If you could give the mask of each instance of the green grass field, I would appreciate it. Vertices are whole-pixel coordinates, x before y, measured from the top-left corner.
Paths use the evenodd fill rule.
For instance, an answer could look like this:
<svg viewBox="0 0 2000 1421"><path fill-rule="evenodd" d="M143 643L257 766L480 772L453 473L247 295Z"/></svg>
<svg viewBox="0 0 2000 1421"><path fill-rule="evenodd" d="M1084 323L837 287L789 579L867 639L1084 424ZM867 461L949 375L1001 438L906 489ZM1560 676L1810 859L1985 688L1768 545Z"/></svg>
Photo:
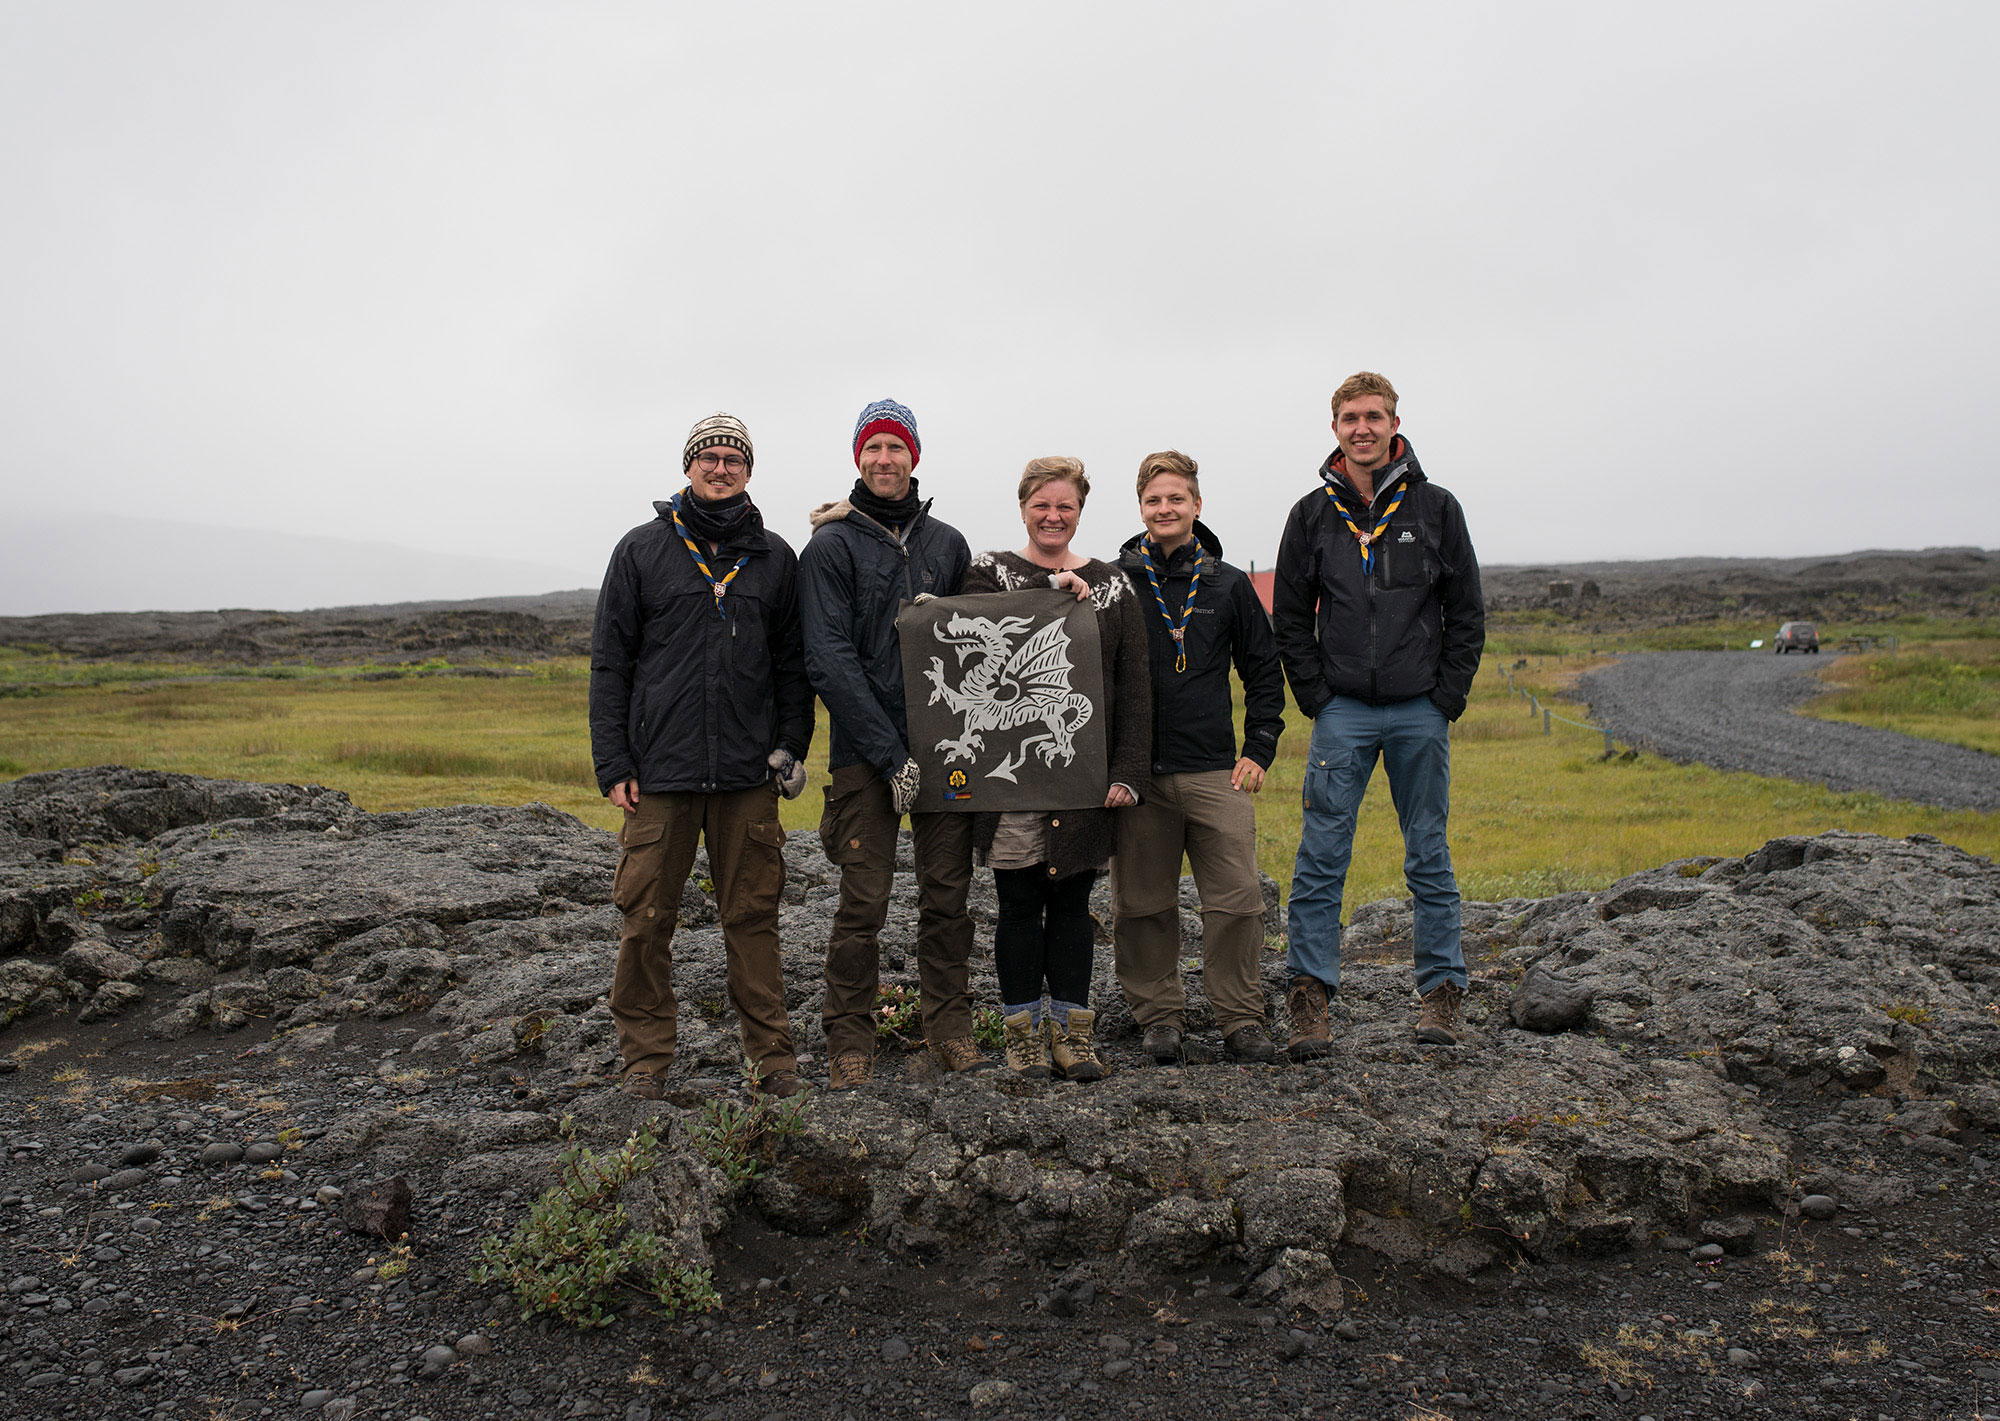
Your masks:
<svg viewBox="0 0 2000 1421"><path fill-rule="evenodd" d="M1843 658L1828 670L1825 680L1838 689L1805 708L1810 715L1876 726L2000 755L2000 638L1934 640L1891 655L1880 652Z"/></svg>
<svg viewBox="0 0 2000 1421"><path fill-rule="evenodd" d="M119 764L221 777L330 785L372 811L471 802L547 802L609 829L620 816L596 792L591 773L586 720L587 669L580 660L543 663L502 679L425 675L373 681L356 669L279 668L190 679L189 668L78 665L47 657L0 654L0 777L62 767ZM1475 686L1471 707L1454 730L1453 854L1467 898L1530 896L1601 886L1631 872L1686 855L1746 853L1774 835L1842 828L1886 834L1929 833L1988 857L2000 850L2000 815L1949 812L1655 759L1601 761L1601 737L1557 724L1550 736L1507 691L1500 665L1526 656L1531 664L1516 676L1548 699L1586 663L1574 641L1502 631ZM1300 819L1299 799L1309 726L1294 710L1259 806L1259 861L1282 884L1288 884ZM1362 809L1348 904L1401 895L1401 847L1385 779L1378 773ZM1964 677L1897 670L1880 683L1864 668L1856 685L1891 708ZM1993 679L1972 677L1984 689L1932 713L1939 725L1969 737L1990 732ZM826 723L823 714L810 765L815 788L783 809L788 829L815 826L825 777ZM1898 667L1929 665L1905 651ZM1957 666L1943 642L1930 654Z"/></svg>

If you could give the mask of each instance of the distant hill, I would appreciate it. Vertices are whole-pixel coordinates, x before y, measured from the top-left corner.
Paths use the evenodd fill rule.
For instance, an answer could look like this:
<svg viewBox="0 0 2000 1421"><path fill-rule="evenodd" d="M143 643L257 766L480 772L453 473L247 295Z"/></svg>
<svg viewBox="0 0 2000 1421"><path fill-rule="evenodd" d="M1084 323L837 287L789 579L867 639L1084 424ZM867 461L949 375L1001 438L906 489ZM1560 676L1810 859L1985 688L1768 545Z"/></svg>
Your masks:
<svg viewBox="0 0 2000 1421"><path fill-rule="evenodd" d="M1968 547L1917 551L1872 550L1829 557L1784 559L1698 559L1486 567L1481 571L1490 619L1547 621L1551 613L1583 629L1637 628L1749 617L1851 621L1903 615L2000 617L2000 553ZM202 662L411 662L442 655L458 662L587 654L597 590L582 589L455 600L423 598L296 611L250 610L66 613L0 618L0 646L42 646L83 657Z"/></svg>
<svg viewBox="0 0 2000 1421"><path fill-rule="evenodd" d="M56 613L186 610L220 607L348 607L527 593L594 580L593 572L520 561L442 554L392 544L125 517L28 512L0 517L5 550L0 559L0 613L16 616Z"/></svg>

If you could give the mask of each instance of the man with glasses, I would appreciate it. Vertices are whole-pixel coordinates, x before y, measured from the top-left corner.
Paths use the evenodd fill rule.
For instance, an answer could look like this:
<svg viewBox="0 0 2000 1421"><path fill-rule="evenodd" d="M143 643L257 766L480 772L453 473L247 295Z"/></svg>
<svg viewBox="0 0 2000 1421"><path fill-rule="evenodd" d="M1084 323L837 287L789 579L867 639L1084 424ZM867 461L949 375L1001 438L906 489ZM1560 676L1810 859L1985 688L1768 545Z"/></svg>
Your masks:
<svg viewBox="0 0 2000 1421"><path fill-rule="evenodd" d="M972 815L919 811L919 768L909 753L901 657L894 618L903 602L958 593L971 556L959 532L932 516L912 474L921 450L913 413L893 400L880 400L861 411L851 446L859 477L846 499L818 507L810 517L815 531L801 558L801 597L810 681L833 718L829 781L820 833L828 857L841 871L839 903L828 950L823 1021L833 1090L853 1089L872 1081L879 969L878 940L891 899L900 819L909 814L920 910L916 952L925 1038L942 1068L952 1072L992 1067L973 1040L968 961L974 931L966 907L972 873Z"/></svg>
<svg viewBox="0 0 2000 1421"><path fill-rule="evenodd" d="M766 529L747 493L755 452L744 424L719 412L696 423L683 448L684 491L654 506L658 517L624 535L612 556L599 597L592 639L590 717L594 765L600 788L624 814L612 896L624 919L609 1004L623 1054L623 1090L641 1099L661 1100L678 1033L670 945L698 841L704 842L724 936L728 991L759 1092L786 1097L802 1091L782 982L777 917L785 876L777 797L795 798L806 785L803 761L814 730L813 694L806 678L798 608L796 557L786 541Z"/></svg>

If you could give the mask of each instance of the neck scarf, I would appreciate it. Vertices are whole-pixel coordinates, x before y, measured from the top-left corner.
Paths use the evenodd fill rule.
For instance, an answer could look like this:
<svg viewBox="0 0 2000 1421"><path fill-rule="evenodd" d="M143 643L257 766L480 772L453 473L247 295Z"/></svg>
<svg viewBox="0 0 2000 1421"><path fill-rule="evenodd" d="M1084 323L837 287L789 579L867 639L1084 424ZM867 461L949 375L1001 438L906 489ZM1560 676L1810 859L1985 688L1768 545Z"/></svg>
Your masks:
<svg viewBox="0 0 2000 1421"><path fill-rule="evenodd" d="M685 490L671 501L672 520L698 570L710 585L718 617L727 620L724 601L729 585L749 560L748 554L739 557L727 573L718 578L712 570L700 545L690 533L689 517L698 523L704 520L701 509L713 510L733 504L734 500L728 499L705 505L691 494L691 490ZM748 502L747 495L739 494L744 504L731 510L724 518L733 528L747 521Z"/></svg>
<svg viewBox="0 0 2000 1421"><path fill-rule="evenodd" d="M1335 483L1329 480L1325 490L1334 507L1353 534L1360 548L1364 578L1372 573L1373 545L1383 534L1407 493L1408 481L1400 481L1394 496L1370 531L1364 532L1348 513L1338 496Z"/></svg>
<svg viewBox="0 0 2000 1421"><path fill-rule="evenodd" d="M913 477L908 493L902 499L890 500L879 497L869 490L864 480L858 478L849 496L849 502L863 514L899 532L915 516L921 505L916 481Z"/></svg>
<svg viewBox="0 0 2000 1421"><path fill-rule="evenodd" d="M1206 553L1197 539L1195 543L1196 553L1187 594L1178 623L1169 610L1164 595L1161 572L1170 559L1148 541L1141 540L1139 553L1155 595L1157 605L1176 649L1175 673L1182 674L1187 668L1186 631L1196 601L1200 577L1205 567Z"/></svg>
<svg viewBox="0 0 2000 1421"><path fill-rule="evenodd" d="M717 501L704 500L687 488L679 502L682 519L696 538L713 543L722 543L748 530L761 527L761 518L745 491Z"/></svg>

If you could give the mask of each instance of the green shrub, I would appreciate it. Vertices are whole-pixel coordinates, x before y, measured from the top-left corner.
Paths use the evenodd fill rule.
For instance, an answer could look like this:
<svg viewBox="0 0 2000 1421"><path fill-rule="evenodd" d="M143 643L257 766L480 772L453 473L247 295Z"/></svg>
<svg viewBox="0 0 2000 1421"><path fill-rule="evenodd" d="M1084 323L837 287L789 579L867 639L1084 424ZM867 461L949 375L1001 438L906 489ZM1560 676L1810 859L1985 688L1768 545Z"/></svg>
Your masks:
<svg viewBox="0 0 2000 1421"><path fill-rule="evenodd" d="M875 1017L877 1038L890 1038L911 1046L923 1044L920 994L917 989L883 982L879 985Z"/></svg>
<svg viewBox="0 0 2000 1421"><path fill-rule="evenodd" d="M697 1120L689 1128L697 1151L735 1184L753 1178L774 1162L778 1140L801 1133L809 1108L809 1098L801 1094L782 1101L754 1090L754 1068L746 1062L744 1070L749 1093L743 1103L720 1096L705 1103Z"/></svg>
<svg viewBox="0 0 2000 1421"><path fill-rule="evenodd" d="M982 1008L974 1012L974 1039L981 1044L992 1049L1002 1049L1005 1043L1004 1016L998 1008Z"/></svg>
<svg viewBox="0 0 2000 1421"><path fill-rule="evenodd" d="M689 1267L676 1258L653 1230L632 1230L626 1210L616 1199L623 1186L657 1166L657 1136L651 1122L634 1132L615 1153L603 1160L575 1142L569 1117L561 1122L565 1143L556 1163L557 1184L540 1196L509 1238L488 1237L469 1277L478 1285L505 1285L520 1303L523 1318L546 1313L582 1329L609 1326L621 1289L655 1300L669 1316L691 1311L706 1311L721 1304L708 1270Z"/></svg>

